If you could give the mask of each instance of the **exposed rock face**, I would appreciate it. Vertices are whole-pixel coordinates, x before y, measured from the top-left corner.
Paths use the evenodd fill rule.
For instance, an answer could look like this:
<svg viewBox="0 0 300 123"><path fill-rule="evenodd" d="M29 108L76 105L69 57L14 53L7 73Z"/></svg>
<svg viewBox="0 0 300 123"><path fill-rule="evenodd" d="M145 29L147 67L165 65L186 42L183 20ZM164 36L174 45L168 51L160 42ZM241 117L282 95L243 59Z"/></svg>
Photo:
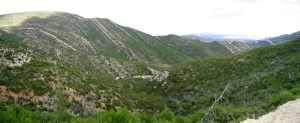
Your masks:
<svg viewBox="0 0 300 123"><path fill-rule="evenodd" d="M221 44L229 49L231 53L236 54L237 54L241 53L250 49L250 47L244 43L239 41L220 41Z"/></svg>

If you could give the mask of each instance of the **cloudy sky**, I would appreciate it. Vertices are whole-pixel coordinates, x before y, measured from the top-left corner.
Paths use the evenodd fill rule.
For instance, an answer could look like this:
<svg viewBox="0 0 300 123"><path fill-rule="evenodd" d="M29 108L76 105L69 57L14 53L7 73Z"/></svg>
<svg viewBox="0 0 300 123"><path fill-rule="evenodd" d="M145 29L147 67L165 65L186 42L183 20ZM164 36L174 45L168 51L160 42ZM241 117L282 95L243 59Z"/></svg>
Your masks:
<svg viewBox="0 0 300 123"><path fill-rule="evenodd" d="M246 37L257 38L261 38L275 36L283 34L288 34L296 31L300 31L300 0L2 0L0 6L0 14L4 14L29 11L59 11L77 14L86 17L95 17L108 18L115 22L125 26L131 27L153 35L179 34L178 35L206 32L210 33L242 35Z"/></svg>

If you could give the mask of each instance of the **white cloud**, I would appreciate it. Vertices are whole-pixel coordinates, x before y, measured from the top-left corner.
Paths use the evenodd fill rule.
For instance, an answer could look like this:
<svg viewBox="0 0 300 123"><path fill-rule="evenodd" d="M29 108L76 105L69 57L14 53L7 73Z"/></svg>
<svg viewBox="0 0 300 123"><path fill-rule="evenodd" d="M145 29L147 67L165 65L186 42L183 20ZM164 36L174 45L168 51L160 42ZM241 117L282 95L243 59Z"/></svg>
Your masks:
<svg viewBox="0 0 300 123"><path fill-rule="evenodd" d="M300 0L83 0L12 0L1 1L0 8L0 14L28 11L41 11L45 10L58 11L73 13L87 17L97 17L108 18L122 25L131 27L154 35L179 34L183 34L205 32L209 32L227 34L244 35L248 37L260 38L281 35L279 34L290 33L300 30Z"/></svg>

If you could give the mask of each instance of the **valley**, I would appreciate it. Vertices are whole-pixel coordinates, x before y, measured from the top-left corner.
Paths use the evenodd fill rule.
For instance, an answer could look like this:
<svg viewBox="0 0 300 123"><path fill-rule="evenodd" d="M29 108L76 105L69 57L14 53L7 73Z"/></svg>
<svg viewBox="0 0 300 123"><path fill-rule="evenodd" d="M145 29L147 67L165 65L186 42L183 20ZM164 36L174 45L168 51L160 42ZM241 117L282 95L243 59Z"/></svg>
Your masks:
<svg viewBox="0 0 300 123"><path fill-rule="evenodd" d="M125 27L105 18L85 18L78 15L60 12L28 12L0 15L0 122L123 122L192 122L239 122L248 118L256 118L291 100L299 98L300 94L300 40L297 33L288 35L271 38L274 44L266 46L251 44L233 40L227 41L215 41L207 42L200 39L193 39L175 35L153 36L129 27ZM220 100L212 107L212 111L206 115L210 107L221 95Z"/></svg>

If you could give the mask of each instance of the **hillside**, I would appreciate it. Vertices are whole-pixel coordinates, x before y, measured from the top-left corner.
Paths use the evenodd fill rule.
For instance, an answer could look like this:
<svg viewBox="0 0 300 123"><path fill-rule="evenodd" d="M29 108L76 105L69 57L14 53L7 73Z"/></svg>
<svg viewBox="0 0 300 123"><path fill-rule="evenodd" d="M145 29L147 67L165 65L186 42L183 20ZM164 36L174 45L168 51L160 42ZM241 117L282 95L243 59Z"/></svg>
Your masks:
<svg viewBox="0 0 300 123"><path fill-rule="evenodd" d="M299 87L300 73L299 69L300 49L300 40L296 40L291 42L279 45L255 49L249 51L231 58L217 59L202 59L182 64L173 68L167 80L166 84L159 86L158 88L149 90L149 93L154 91L157 95L161 95L169 98L169 106L178 115L194 113L199 110L207 110L220 95L228 83L229 86L220 102L215 107L215 114L211 113L208 117L209 120L213 119L217 122L227 122L238 119L249 114L255 114L254 117L255 117L271 110L280 104L299 96Z"/></svg>
<svg viewBox="0 0 300 123"><path fill-rule="evenodd" d="M1 32L1 81L1 94L0 121L10 122L35 121L45 121L52 122L57 120L79 122L96 122L100 120L108 122L165 122L169 121L176 122L195 122L201 119L206 122L222 122L239 121L248 118L255 118L274 109L285 102L300 97L299 80L300 40L296 40L288 43L261 48L254 49L230 58L219 58L201 59L177 65L171 69L170 75L166 81L160 82L155 82L141 79L113 80L90 76L79 70L62 63L56 64L46 62L44 58L50 55L38 49L31 48L25 44L21 43L21 40L14 35ZM220 99L208 114L205 118L204 116L209 108L219 96ZM85 118L72 115L85 116L95 115L93 117ZM21 105L21 107L12 106L15 103ZM12 68L6 63L15 64ZM38 112L46 111L46 113L40 114ZM223 91L224 95L220 96Z"/></svg>
<svg viewBox="0 0 300 123"><path fill-rule="evenodd" d="M300 97L300 39L277 45L251 49L243 43L235 41L221 42L203 42L199 40L183 38L175 35L159 36L152 36L131 28L119 25L107 19L97 18L85 18L72 14L57 12L32 12L4 15L0 16L0 122L100 122L144 122L148 123L157 122L184 122L191 123L199 121L206 122L238 122L250 118L255 118L273 110L278 106L286 102Z"/></svg>
<svg viewBox="0 0 300 123"><path fill-rule="evenodd" d="M121 107L126 107L130 110L139 112L140 111L151 113L164 109L164 101L158 97L154 97L150 95L146 95L129 90L127 90L128 84L126 81L116 81L111 79L95 76L87 75L85 71L75 68L65 63L52 63L47 61L51 58L51 55L39 49L33 48L21 42L22 39L15 35L6 33L6 32L0 30L0 101L1 104L0 109L13 104L21 105L33 111L43 111L52 112L56 110L58 105L62 105L64 110L68 111L71 114L81 116L90 116L105 110L115 110ZM144 107L146 103L148 107Z"/></svg>
<svg viewBox="0 0 300 123"><path fill-rule="evenodd" d="M152 36L137 30L119 25L109 19L99 18L84 18L80 16L72 14L59 12L31 12L27 13L20 13L4 15L0 15L0 28L7 32L13 33L24 38L23 42L32 47L43 50L59 60L54 62L63 62L92 74L122 78L140 74L140 71L146 71L147 67L142 68L139 66L147 66L163 68L164 67L191 60L195 58L218 57L227 57L236 53L228 53L228 47L222 46L216 42L207 44L203 43L197 44L195 51L184 51L177 47L171 46L167 43L173 41L167 37L163 38ZM184 40L186 45L192 46L196 43L188 40Z"/></svg>
<svg viewBox="0 0 300 123"><path fill-rule="evenodd" d="M131 28L121 26L107 19L97 18L84 18L77 15L57 12L33 12L29 13L21 13L5 15L0 16L0 28L24 38L23 42L31 46L42 50L48 53L56 56L59 60L85 70L90 73L105 74L123 78L135 73L135 65L131 61L153 64L160 66L164 64L172 64L186 61L191 59L190 57L167 46L156 38L152 36Z"/></svg>
<svg viewBox="0 0 300 123"><path fill-rule="evenodd" d="M209 58L214 57L212 58L222 57L226 57L234 55L232 54L237 54L241 53L250 49L245 43L237 41L221 41L205 42L201 41L203 40L193 39L189 39L182 37L174 35L169 35L165 36L158 36L158 38L169 46L190 56L194 58Z"/></svg>
<svg viewBox="0 0 300 123"><path fill-rule="evenodd" d="M217 57L227 57L231 55L232 54L229 49L228 49L219 43L217 42L202 42L199 40L194 40L183 38L179 36L173 35L169 35L165 36L161 36L157 37L162 40L161 41L165 43L169 46L190 56L194 58L198 58Z"/></svg>

